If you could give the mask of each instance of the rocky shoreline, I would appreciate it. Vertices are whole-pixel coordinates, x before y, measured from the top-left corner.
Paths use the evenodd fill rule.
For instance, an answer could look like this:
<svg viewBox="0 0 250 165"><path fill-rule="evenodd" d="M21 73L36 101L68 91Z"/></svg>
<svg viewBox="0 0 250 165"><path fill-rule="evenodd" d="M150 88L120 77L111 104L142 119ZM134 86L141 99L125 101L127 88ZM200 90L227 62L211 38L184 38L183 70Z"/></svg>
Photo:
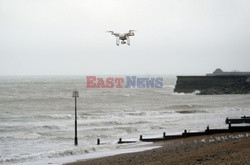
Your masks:
<svg viewBox="0 0 250 165"><path fill-rule="evenodd" d="M207 88L209 89L200 90L200 93L197 94L202 95L206 95L223 94L250 94L250 83L244 82L237 82L239 83L227 84L220 85L216 87Z"/></svg>

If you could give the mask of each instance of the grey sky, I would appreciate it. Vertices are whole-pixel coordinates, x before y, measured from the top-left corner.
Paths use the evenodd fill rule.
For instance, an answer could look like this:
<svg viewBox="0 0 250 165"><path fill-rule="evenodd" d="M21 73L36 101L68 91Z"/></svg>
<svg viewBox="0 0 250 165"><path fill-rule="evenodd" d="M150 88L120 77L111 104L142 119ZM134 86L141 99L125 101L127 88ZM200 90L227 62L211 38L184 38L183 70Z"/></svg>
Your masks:
<svg viewBox="0 0 250 165"><path fill-rule="evenodd" d="M203 74L210 72L219 67L227 71L235 70L250 71L250 9L250 0L244 0L121 0L0 0L0 75L67 75L120 74ZM126 32L131 29L136 29L135 37L131 37L131 46L124 45L116 46L114 37L104 31L111 30L118 32Z"/></svg>

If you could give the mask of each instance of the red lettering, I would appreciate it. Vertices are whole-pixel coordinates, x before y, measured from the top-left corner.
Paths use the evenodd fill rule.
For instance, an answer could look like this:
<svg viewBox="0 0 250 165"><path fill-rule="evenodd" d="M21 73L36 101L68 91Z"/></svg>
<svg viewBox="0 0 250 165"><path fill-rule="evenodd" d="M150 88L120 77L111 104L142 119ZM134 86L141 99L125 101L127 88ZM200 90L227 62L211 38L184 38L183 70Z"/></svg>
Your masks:
<svg viewBox="0 0 250 165"><path fill-rule="evenodd" d="M106 79L106 88L113 88L114 86L114 81L113 83L114 79L115 78L110 77Z"/></svg>
<svg viewBox="0 0 250 165"><path fill-rule="evenodd" d="M98 82L96 86L96 88L100 88L101 85L101 88L105 88L106 87L104 83L103 78L97 78Z"/></svg>
<svg viewBox="0 0 250 165"><path fill-rule="evenodd" d="M124 81L124 79L122 78L115 78L115 83L119 82L118 83L116 86L116 88L123 88L123 86L121 85Z"/></svg>
<svg viewBox="0 0 250 165"><path fill-rule="evenodd" d="M96 86L97 85L93 82L96 81L96 76L86 76L87 82L86 88L95 88Z"/></svg>

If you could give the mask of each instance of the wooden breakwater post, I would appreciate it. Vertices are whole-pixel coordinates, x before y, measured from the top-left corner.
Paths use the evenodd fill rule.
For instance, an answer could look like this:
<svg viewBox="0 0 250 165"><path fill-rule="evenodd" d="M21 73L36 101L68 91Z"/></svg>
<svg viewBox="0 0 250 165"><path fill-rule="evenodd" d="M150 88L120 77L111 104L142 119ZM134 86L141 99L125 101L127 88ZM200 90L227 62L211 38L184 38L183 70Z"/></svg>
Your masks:
<svg viewBox="0 0 250 165"><path fill-rule="evenodd" d="M231 128L231 122L229 120L229 124L228 122L229 126L228 128L230 132Z"/></svg>
<svg viewBox="0 0 250 165"><path fill-rule="evenodd" d="M143 136L141 134L139 140L142 141L143 140Z"/></svg>
<svg viewBox="0 0 250 165"><path fill-rule="evenodd" d="M244 119L250 119L250 116L247 116L244 115L244 116L240 118Z"/></svg>
<svg viewBox="0 0 250 165"><path fill-rule="evenodd" d="M100 139L98 137L97 141L97 145L100 145Z"/></svg>
<svg viewBox="0 0 250 165"><path fill-rule="evenodd" d="M229 124L229 122L232 124L237 124L246 123L250 123L250 118L245 116L242 117L238 119L230 119L227 117L225 121L226 124Z"/></svg>
<svg viewBox="0 0 250 165"><path fill-rule="evenodd" d="M164 131L163 134L163 139L165 140L166 133Z"/></svg>
<svg viewBox="0 0 250 165"><path fill-rule="evenodd" d="M210 134L210 132L209 125L208 125L205 131L206 134Z"/></svg>
<svg viewBox="0 0 250 165"><path fill-rule="evenodd" d="M136 141L127 140L126 142L126 140L124 141L123 142L122 138L119 138L118 144L131 143L136 143Z"/></svg>
<svg viewBox="0 0 250 165"><path fill-rule="evenodd" d="M183 137L187 137L187 130L184 130L184 134L183 132L182 135Z"/></svg>

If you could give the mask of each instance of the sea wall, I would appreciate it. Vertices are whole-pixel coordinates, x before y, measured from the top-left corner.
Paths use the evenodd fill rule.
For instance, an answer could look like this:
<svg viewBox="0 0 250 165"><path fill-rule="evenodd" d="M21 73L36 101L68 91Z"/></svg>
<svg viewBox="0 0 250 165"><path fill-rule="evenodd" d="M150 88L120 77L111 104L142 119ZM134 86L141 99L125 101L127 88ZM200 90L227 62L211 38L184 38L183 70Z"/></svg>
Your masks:
<svg viewBox="0 0 250 165"><path fill-rule="evenodd" d="M246 76L177 76L177 80L174 92L178 92L191 93L197 90L199 90L201 95L202 94L249 94L250 92L250 83L246 80L250 77Z"/></svg>

